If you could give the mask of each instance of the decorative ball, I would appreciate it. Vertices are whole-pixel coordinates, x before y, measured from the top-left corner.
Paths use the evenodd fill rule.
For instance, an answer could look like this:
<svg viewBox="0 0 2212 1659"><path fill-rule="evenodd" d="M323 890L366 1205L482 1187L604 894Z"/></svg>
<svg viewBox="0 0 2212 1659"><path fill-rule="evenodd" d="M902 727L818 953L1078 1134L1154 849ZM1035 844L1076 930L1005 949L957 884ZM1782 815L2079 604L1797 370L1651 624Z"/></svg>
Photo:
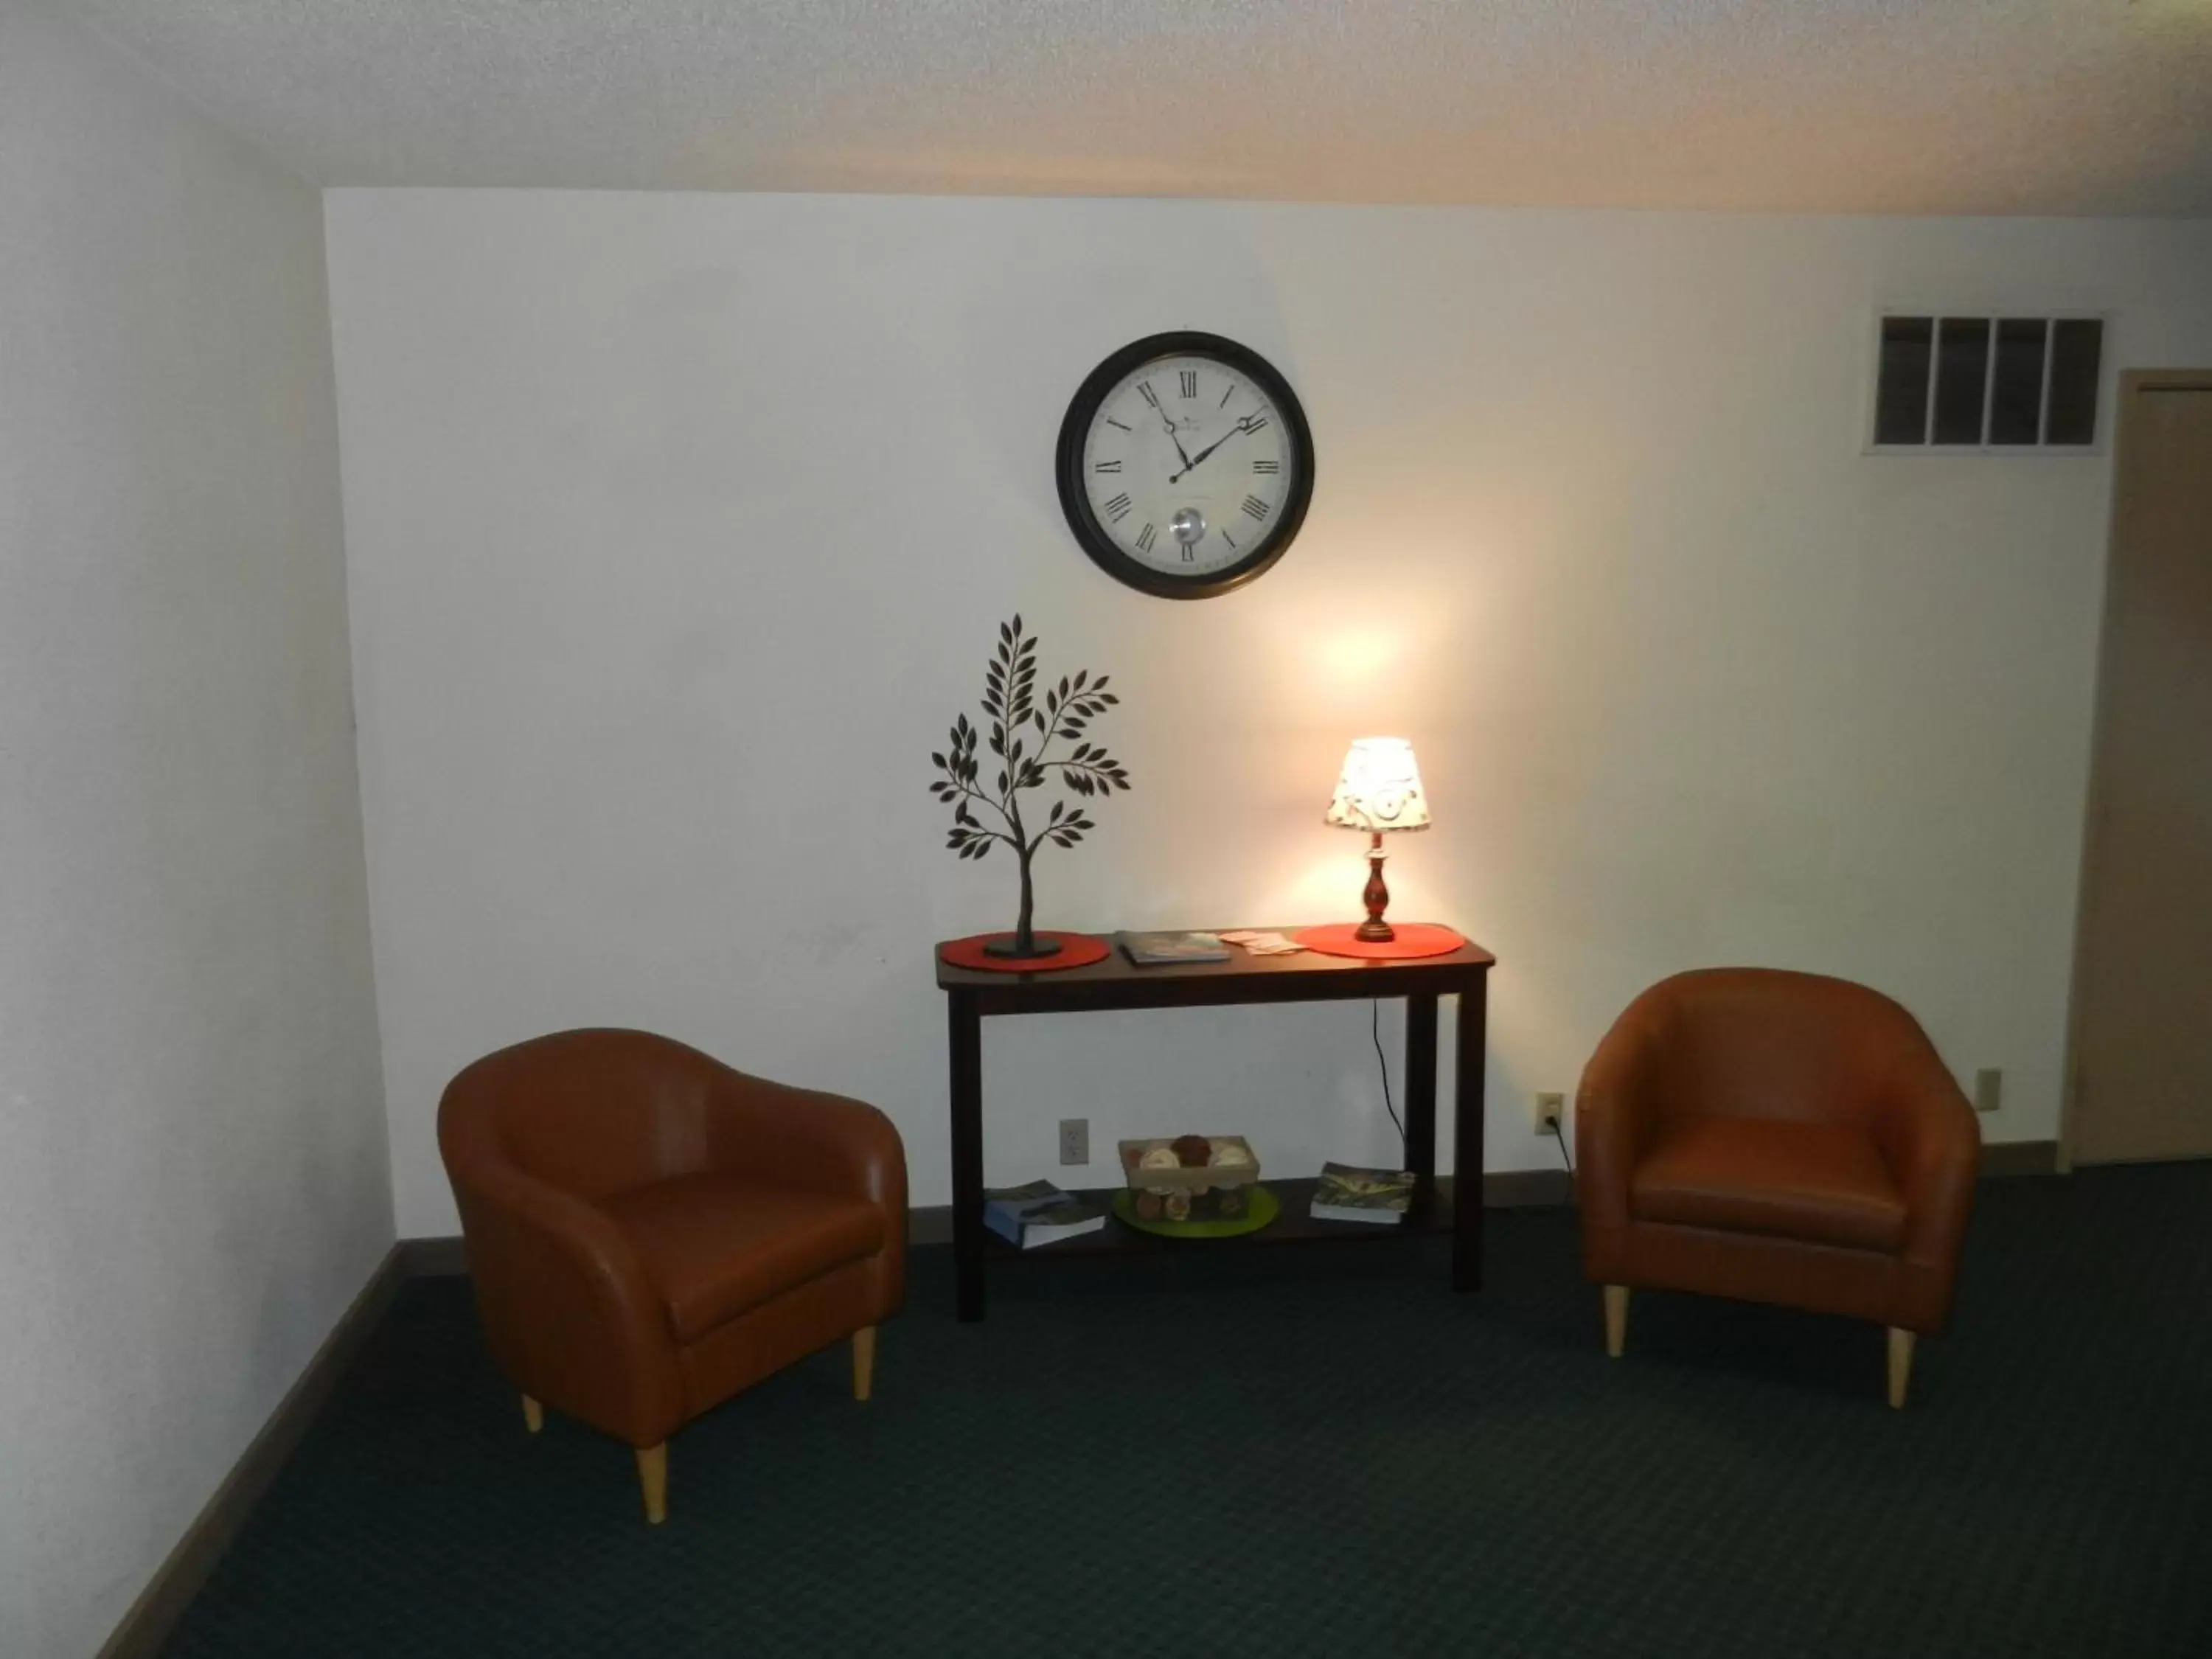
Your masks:
<svg viewBox="0 0 2212 1659"><path fill-rule="evenodd" d="M1191 1194L1178 1191L1164 1199L1164 1212L1166 1219L1171 1222L1184 1222L1190 1218L1192 1206Z"/></svg>
<svg viewBox="0 0 2212 1659"><path fill-rule="evenodd" d="M1138 1167L1141 1170L1158 1170L1179 1168L1181 1161L1172 1147L1164 1144L1151 1147L1141 1155Z"/></svg>
<svg viewBox="0 0 2212 1659"><path fill-rule="evenodd" d="M1212 1146L1205 1136L1190 1134L1180 1137L1170 1144L1177 1162L1185 1168L1204 1168L1210 1163Z"/></svg>
<svg viewBox="0 0 2212 1659"><path fill-rule="evenodd" d="M1147 1221L1156 1221L1161 1218L1165 1203L1160 1194L1150 1191L1139 1191L1133 1199L1133 1210L1139 1218Z"/></svg>
<svg viewBox="0 0 2212 1659"><path fill-rule="evenodd" d="M1233 1218L1243 1215L1246 1206L1245 1195L1242 1188L1229 1188L1218 1190L1214 1196L1214 1204L1217 1213L1224 1218Z"/></svg>
<svg viewBox="0 0 2212 1659"><path fill-rule="evenodd" d="M1221 1138L1211 1141L1212 1166L1224 1169L1249 1167L1254 1160L1249 1148L1240 1142L1231 1139Z"/></svg>

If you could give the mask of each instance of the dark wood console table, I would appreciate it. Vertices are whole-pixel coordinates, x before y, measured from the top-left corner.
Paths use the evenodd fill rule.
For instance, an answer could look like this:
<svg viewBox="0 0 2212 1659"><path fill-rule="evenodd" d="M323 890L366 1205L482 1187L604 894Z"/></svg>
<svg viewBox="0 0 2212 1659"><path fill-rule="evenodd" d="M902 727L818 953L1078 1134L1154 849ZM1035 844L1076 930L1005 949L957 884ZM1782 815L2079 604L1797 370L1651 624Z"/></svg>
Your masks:
<svg viewBox="0 0 2212 1659"><path fill-rule="evenodd" d="M1407 1001L1404 1067L1407 1164L1418 1178L1413 1210L1403 1229L1313 1222L1304 1212L1310 1182L1267 1181L1285 1197L1284 1213L1272 1227L1243 1243L1271 1243L1297 1237L1386 1237L1438 1224L1435 1170L1438 997L1457 995L1457 1063L1453 1091L1457 1164L1450 1218L1453 1289L1475 1291L1480 1281L1482 1141L1486 975L1495 957L1471 943L1447 955L1413 960L1374 962L1307 953L1255 957L1237 948L1229 962L1137 969L1117 951L1094 965L1054 972L1003 974L936 963L938 983L947 997L950 1053L951 1144L958 1318L969 1322L983 1317L986 1255L995 1242L983 1224L981 1021L988 1016L1395 998ZM1107 1232L1052 1246L1040 1255L1060 1255L1092 1248L1188 1248L1144 1237L1109 1224Z"/></svg>

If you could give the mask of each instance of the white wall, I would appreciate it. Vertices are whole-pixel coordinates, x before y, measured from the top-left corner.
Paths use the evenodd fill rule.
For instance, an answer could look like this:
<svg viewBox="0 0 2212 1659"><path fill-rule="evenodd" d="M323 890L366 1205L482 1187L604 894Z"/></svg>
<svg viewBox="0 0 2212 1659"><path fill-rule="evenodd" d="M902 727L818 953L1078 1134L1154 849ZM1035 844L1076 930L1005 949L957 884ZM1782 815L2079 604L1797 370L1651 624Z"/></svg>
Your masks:
<svg viewBox="0 0 2212 1659"><path fill-rule="evenodd" d="M1102 731L1136 778L1089 847L1043 855L1040 921L1073 927L1307 921L1354 915L1359 848L1319 819L1346 739L1393 730L1416 740L1439 823L1393 860L1398 915L1451 920L1493 948L1490 1167L1553 1163L1525 1125L1531 1091L1569 1088L1611 1017L1644 983L1688 965L1763 962L1863 977L1914 1007L1957 1070L2004 1066L2009 1091L1993 1139L2054 1134L2109 471L2107 457L1873 459L1859 453L1871 311L1883 301L2111 308L2112 362L2212 362L2212 225L1830 220L1174 204L337 191L328 206L364 797L398 1218L406 1235L454 1228L432 1127L442 1083L472 1055L533 1032L595 1020L658 1026L755 1070L875 1099L906 1131L918 1202L947 1198L943 1031L929 941L1011 921L1011 866L960 866L944 850L926 756L975 692L996 622L1017 608L1043 634L1047 668L1110 671L1127 700ZM1178 325L1218 330L1269 355L1298 387L1316 434L1319 483L1304 537L1271 574L1229 599L1177 605L1113 585L1072 544L1050 482L1054 434L1076 383L1114 347ZM1097 1152L1135 1129L1246 1130L1279 1168L1386 1152L1364 1007L1095 1016L988 1027L985 1085L994 1179L1053 1172L1054 1119L1090 1115Z"/></svg>
<svg viewBox="0 0 2212 1659"><path fill-rule="evenodd" d="M373 1270L392 1235L354 761L327 310L319 196L186 112L73 24L0 0L0 1651L13 1659L82 1659L98 1646Z"/></svg>

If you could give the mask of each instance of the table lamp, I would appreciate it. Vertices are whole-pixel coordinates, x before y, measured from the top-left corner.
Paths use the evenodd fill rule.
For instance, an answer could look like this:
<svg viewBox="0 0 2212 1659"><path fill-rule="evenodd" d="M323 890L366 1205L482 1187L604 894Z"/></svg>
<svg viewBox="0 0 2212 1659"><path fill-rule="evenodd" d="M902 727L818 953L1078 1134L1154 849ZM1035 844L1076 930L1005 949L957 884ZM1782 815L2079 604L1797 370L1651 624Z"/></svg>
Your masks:
<svg viewBox="0 0 2212 1659"><path fill-rule="evenodd" d="M1389 896L1383 878L1383 833L1427 830L1431 822L1411 743L1402 738L1379 737L1355 739L1346 755L1325 821L1331 825L1370 832L1370 872L1363 895L1368 917L1353 935L1359 940L1379 943L1395 940L1396 933L1382 918Z"/></svg>

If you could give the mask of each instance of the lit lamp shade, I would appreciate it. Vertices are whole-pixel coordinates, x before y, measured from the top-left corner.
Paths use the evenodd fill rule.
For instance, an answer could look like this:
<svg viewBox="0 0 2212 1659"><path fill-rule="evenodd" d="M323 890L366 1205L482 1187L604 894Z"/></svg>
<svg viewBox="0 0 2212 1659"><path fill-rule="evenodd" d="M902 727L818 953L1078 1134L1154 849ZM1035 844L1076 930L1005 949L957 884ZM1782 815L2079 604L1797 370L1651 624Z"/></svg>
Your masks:
<svg viewBox="0 0 2212 1659"><path fill-rule="evenodd" d="M1351 744L1325 821L1334 826L1376 832L1426 830L1431 820L1414 754L1409 741L1397 738L1362 738Z"/></svg>

